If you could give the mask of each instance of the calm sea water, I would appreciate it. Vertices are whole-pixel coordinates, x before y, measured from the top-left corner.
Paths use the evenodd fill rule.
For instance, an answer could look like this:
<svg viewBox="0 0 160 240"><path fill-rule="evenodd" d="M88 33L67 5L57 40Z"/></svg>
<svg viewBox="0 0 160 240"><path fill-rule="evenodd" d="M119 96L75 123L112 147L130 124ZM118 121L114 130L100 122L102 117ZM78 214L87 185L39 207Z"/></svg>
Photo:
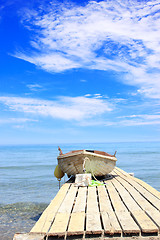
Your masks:
<svg viewBox="0 0 160 240"><path fill-rule="evenodd" d="M35 146L0 146L0 240L11 240L15 232L29 232L32 227L46 207L54 197L58 190L58 182L54 175L54 170L57 163L57 156L58 154L57 145L39 145ZM81 144L70 144L60 145L64 153L71 150L82 149L91 149L102 150L112 154L117 150L117 166L128 172L134 172L135 176L145 181L155 188L160 191L160 142L145 143L115 143ZM66 176L62 183L68 178Z"/></svg>

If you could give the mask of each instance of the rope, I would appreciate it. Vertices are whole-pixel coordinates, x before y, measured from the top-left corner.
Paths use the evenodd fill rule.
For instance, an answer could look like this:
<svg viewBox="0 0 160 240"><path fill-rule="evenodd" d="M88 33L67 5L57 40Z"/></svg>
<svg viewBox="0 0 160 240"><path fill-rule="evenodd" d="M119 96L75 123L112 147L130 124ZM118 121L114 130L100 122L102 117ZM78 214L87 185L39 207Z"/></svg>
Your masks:
<svg viewBox="0 0 160 240"><path fill-rule="evenodd" d="M86 160L89 160L90 164L90 168L92 177L97 181L99 182L101 181L97 180L95 176L91 167L91 162L89 158L87 157L84 158L83 166L83 170L84 174L86 171L85 166Z"/></svg>

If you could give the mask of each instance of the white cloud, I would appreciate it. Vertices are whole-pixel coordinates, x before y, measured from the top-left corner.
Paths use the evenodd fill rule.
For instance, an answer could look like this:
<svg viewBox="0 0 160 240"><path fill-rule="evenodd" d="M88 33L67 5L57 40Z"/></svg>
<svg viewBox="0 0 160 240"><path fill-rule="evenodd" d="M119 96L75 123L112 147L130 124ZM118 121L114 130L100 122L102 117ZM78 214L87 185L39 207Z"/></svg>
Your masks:
<svg viewBox="0 0 160 240"><path fill-rule="evenodd" d="M15 97L0 97L0 102L6 106L6 110L20 112L27 116L29 115L30 118L26 118L24 117L20 118L16 118L0 119L0 124L5 124L12 123L17 125L23 127L21 124L28 122L34 122L39 121L31 118L32 116L39 117L50 117L56 119L60 119L70 121L76 121L73 123L82 126L102 126L107 127L112 126L117 127L122 126L126 127L127 126L157 125L160 125L160 115L158 112L155 114L142 114L122 115L121 108L120 112L121 116L115 116L116 112L120 106L117 109L116 104L123 103L125 99L110 99L109 101L102 96L98 99L99 94L90 95L88 96L72 97L64 96L58 97L54 100L46 100L29 98ZM112 112L112 115L108 114Z"/></svg>
<svg viewBox="0 0 160 240"><path fill-rule="evenodd" d="M37 122L38 120L26 118L1 118L0 120L0 124L8 124L12 123L15 124L20 123L33 122Z"/></svg>
<svg viewBox="0 0 160 240"><path fill-rule="evenodd" d="M27 87L32 91L38 91L43 89L43 87L39 84L27 84Z"/></svg>
<svg viewBox="0 0 160 240"><path fill-rule="evenodd" d="M134 126L151 125L160 125L160 115L158 114L142 114L138 115L132 115L119 117L119 119L123 119L119 121L119 124L123 126Z"/></svg>
<svg viewBox="0 0 160 240"><path fill-rule="evenodd" d="M92 0L84 6L75 5L70 3L67 4L51 2L47 9L43 12L26 10L27 18L22 22L36 33L31 43L34 50L28 54L16 53L16 57L26 60L42 68L47 71L54 72L59 72L70 69L77 68L83 68L103 70L111 70L125 73L127 77L120 79L125 83L137 86L139 89L139 93L152 98L160 98L160 62L159 58L160 54L160 42L159 38L160 34L160 1L147 2L145 1L126 0L122 1L118 0L112 1L107 0L98 2Z"/></svg>
<svg viewBox="0 0 160 240"><path fill-rule="evenodd" d="M72 120L81 121L81 120L90 118L112 111L113 107L113 105L106 100L104 99L88 98L83 96L81 97L60 97L53 101L28 98L14 97L0 97L0 102L1 102L7 106L11 111L17 111L21 112L28 113L56 118L67 120Z"/></svg>
<svg viewBox="0 0 160 240"><path fill-rule="evenodd" d="M81 122L81 126L107 126L105 127L112 126L117 127L121 126L125 127L130 126L135 126L160 125L160 115L157 114L153 115L142 114L140 115L132 115L117 117L112 120L113 121L105 120L99 120L83 121Z"/></svg>

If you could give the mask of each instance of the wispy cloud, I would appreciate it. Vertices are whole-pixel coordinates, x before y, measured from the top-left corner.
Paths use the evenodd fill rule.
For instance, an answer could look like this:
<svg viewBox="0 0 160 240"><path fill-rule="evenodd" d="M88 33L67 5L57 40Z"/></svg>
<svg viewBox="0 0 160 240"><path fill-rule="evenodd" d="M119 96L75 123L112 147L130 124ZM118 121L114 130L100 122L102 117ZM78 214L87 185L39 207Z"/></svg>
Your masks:
<svg viewBox="0 0 160 240"><path fill-rule="evenodd" d="M37 92L35 91L40 91L44 88L39 84L35 84L37 83L33 84L27 84L27 87L32 91Z"/></svg>
<svg viewBox="0 0 160 240"><path fill-rule="evenodd" d="M119 127L119 126L124 127L144 126L151 125L160 125L160 115L152 115L143 114L139 115L133 115L118 117L116 117L110 121L106 119L100 120L83 121L79 124L81 124L81 126L102 126L106 127L110 126Z"/></svg>
<svg viewBox="0 0 160 240"><path fill-rule="evenodd" d="M113 107L113 104L112 104L105 99L89 98L83 96L81 97L60 97L55 100L45 100L28 98L14 97L0 97L0 102L1 102L7 106L11 111L16 111L44 116L49 116L53 118L55 118L67 120L72 120L81 121L81 120L90 118L112 111Z"/></svg>
<svg viewBox="0 0 160 240"><path fill-rule="evenodd" d="M23 123L23 124L27 122L36 122L39 120L27 118L1 118L0 120L0 124L19 124Z"/></svg>
<svg viewBox="0 0 160 240"><path fill-rule="evenodd" d="M119 124L125 126L133 126L150 125L160 125L160 115L158 114L151 114L153 115L145 114L141 114L139 115L131 115L120 117L118 118L120 119Z"/></svg>
<svg viewBox="0 0 160 240"><path fill-rule="evenodd" d="M83 68L105 70L111 70L125 73L121 80L125 83L139 87L138 94L142 94L151 98L160 98L160 63L159 59L160 53L160 43L159 39L160 33L160 0L152 1L144 1L126 0L122 1L118 0L112 1L107 0L98 2L92 0L84 6L77 6L72 3L65 4L52 1L48 6L47 10L42 8L38 11L25 10L27 17L23 19L23 23L36 33L33 40L31 42L32 52L28 54L27 53L17 52L15 56L30 62L42 68L47 71L54 72L59 72L70 69L79 68Z"/></svg>
<svg viewBox="0 0 160 240"><path fill-rule="evenodd" d="M28 122L34 122L38 121L39 117L49 117L55 119L61 119L73 123L74 120L74 125L85 126L112 126L116 127L123 126L123 127L130 126L155 125L160 125L160 115L158 112L154 114L141 114L123 115L123 106L125 99L109 99L105 98L101 95L97 93L93 95L89 94L86 96L72 97L64 96L58 97L53 100L48 100L28 98L16 97L0 97L0 103L5 105L6 112L7 111L21 112L24 117L16 118L0 119L0 124L11 123L16 124L20 124ZM117 114L117 110L120 112Z"/></svg>

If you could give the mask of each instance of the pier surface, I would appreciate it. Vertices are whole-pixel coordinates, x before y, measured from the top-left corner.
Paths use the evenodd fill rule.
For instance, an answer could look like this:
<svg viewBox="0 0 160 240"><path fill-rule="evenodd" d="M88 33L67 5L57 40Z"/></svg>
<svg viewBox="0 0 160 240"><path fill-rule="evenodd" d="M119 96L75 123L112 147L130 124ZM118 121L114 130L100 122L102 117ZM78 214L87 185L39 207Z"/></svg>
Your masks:
<svg viewBox="0 0 160 240"><path fill-rule="evenodd" d="M159 232L160 228L160 193L149 185L141 180L129 175L129 174L118 168L115 168L108 180L104 180L104 185L95 187L76 187L74 183L65 183L54 198L33 227L28 235L22 234L15 234L14 240L24 239L35 239L39 240L44 239L85 239L90 238L97 239L123 239L127 237L127 239L155 239L160 240L160 236Z"/></svg>

